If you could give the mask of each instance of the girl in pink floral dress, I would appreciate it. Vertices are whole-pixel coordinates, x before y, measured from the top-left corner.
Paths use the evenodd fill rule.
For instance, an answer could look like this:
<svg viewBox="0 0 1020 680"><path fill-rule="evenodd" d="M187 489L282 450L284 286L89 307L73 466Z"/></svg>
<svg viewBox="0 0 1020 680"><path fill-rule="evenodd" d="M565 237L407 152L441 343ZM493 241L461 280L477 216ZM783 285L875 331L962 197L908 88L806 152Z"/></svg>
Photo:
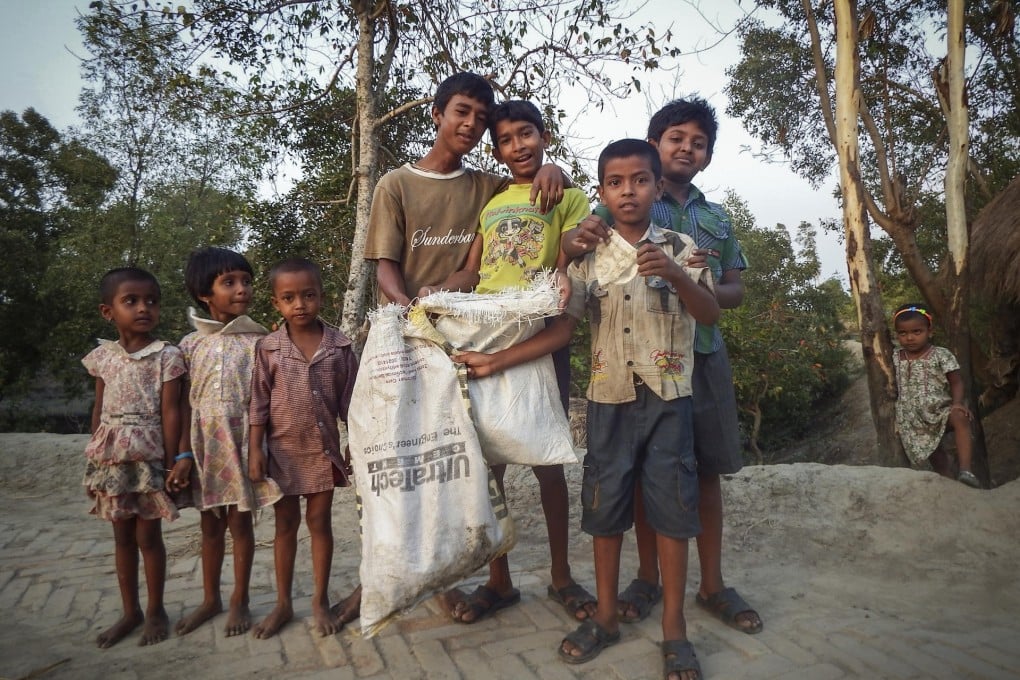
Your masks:
<svg viewBox="0 0 1020 680"><path fill-rule="evenodd" d="M245 314L252 300L252 267L242 255L227 249L212 247L192 252L185 269L185 285L193 298L211 318L200 318L191 309L189 318L196 331L184 337L180 344L188 367L187 388L182 409L185 414L180 445L183 457L172 470L168 482L179 507L196 507L201 513L202 544L203 602L178 622L174 630L183 636L222 611L221 574L225 553L225 535L228 528L232 537L234 584L225 625L226 636L241 635L250 628L249 585L254 553L253 511L275 502L283 495L273 480L252 483L248 477L248 413L256 342L268 332Z"/></svg>
<svg viewBox="0 0 1020 680"><path fill-rule="evenodd" d="M163 601L166 557L161 528L161 518L176 519L177 511L164 488L164 471L174 463L180 432L179 402L181 381L186 369L179 349L153 337L152 331L159 321L161 292L157 280L148 272L132 267L110 270L100 282L100 314L118 329L118 341L100 340L100 346L81 360L96 382L95 403L92 415L92 437L85 451L87 462L83 483L93 503L91 512L113 523L116 569L124 611L122 618L96 638L98 647L109 648L138 626L143 625L141 645L156 644L168 636L168 620ZM143 615L138 594L139 552L143 561L148 597L147 608Z"/></svg>

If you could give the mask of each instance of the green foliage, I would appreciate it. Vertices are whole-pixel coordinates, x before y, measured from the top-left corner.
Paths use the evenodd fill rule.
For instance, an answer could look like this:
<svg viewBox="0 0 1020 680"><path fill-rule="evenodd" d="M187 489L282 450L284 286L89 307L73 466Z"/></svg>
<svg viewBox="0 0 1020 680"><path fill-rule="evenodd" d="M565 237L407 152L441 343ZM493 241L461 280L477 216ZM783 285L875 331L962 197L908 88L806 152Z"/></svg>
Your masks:
<svg viewBox="0 0 1020 680"><path fill-rule="evenodd" d="M277 131L287 139L303 170L303 175L291 190L279 198L256 203L247 221L250 259L257 270L266 274L275 262L291 256L308 257L323 267L325 297L322 316L332 323L339 323L350 264L355 227L354 177L351 168L355 135L355 91L348 89L331 90L327 95L281 123ZM395 120L388 127L382 155L381 171L385 172L420 157L431 143L432 125L423 108ZM270 290L256 290L256 314L263 323L272 323L278 317L269 302ZM418 99L422 94L404 85L393 90L387 98L387 105L395 106L404 101Z"/></svg>
<svg viewBox="0 0 1020 680"><path fill-rule="evenodd" d="M116 172L101 156L78 140L68 140L55 130L47 120L29 108L20 118L11 111L0 112L0 249L5 261L0 278L0 356L0 399L18 390L37 373L50 349L53 326L68 314L67 300L45 286L48 268L60 259L59 241L80 226L104 199L116 180Z"/></svg>
<svg viewBox="0 0 1020 680"><path fill-rule="evenodd" d="M489 77L500 98L516 97L535 100L543 108L554 136L566 114L558 102L570 100L573 113L640 90L639 73L675 69L673 58L679 54L671 29L634 25L631 12L621 0L568 0L552 3L535 0L400 3L393 0L340 2L329 0L299 2L196 0L178 8L169 3L105 0L91 3L90 16L109 26L132 25L134 34L120 40L130 52L145 44L148 37L172 36L182 44L175 54L197 57L195 62L170 64L168 82L187 94L193 86L231 93L223 101L235 102L238 114L261 121L283 141L290 143L294 122L338 92L355 91L355 100L348 103L351 147L347 169L357 189L342 199L357 207L351 250L351 270L345 295L343 326L352 332L370 295L366 293L367 267L361 266L371 195L380 172L390 162L432 143L430 134L410 146L391 145L394 122L429 102L437 84L455 71L473 71ZM303 193L304 205L287 213L303 221L318 200L314 191ZM615 81L606 75L607 63L628 65L632 72ZM417 99L389 98L395 93L422 93ZM562 147L559 139L553 144L554 158ZM325 177L319 173L311 179L316 184Z"/></svg>
<svg viewBox="0 0 1020 680"><path fill-rule="evenodd" d="M912 226L924 261L935 270L946 256L943 178L948 155L948 131L934 74L940 68L945 50L945 3L932 0L858 3L862 108L861 175L870 191L881 202L895 195L899 205L883 205L890 218ZM825 180L836 163L835 149L825 126L803 2L790 0L759 0L757 5L777 11L779 23L749 22L740 29L742 60L728 70L729 114L741 118L746 128L765 144L765 156L785 162L816 185ZM975 162L969 178L968 214L972 216L1020 171L1020 55L1015 17L1017 3L998 0L967 2L967 99L970 117L971 155ZM812 6L820 37L819 49L831 98L833 94L834 22L830 4ZM886 260L887 265L900 266L899 258Z"/></svg>
<svg viewBox="0 0 1020 680"><path fill-rule="evenodd" d="M95 337L116 338L116 332L98 316L97 283L105 271L116 266L135 265L150 270L162 284L162 322L156 333L174 342L187 332L186 307L192 303L183 287L183 268L189 251L204 245L238 246L242 240L242 226L266 156L264 144L251 133L263 131L218 115L231 105L228 91L178 77L189 60L175 32L152 24L142 15L125 18L105 11L101 3L77 21L88 53L81 68L87 85L79 97L79 111L85 124L57 157L62 178L78 178L66 196L67 207L45 210L50 217L65 215L64 228L54 233L49 258L34 277L39 296L54 303L47 341L40 344L50 371L75 392L86 383L78 359L94 346ZM107 160L97 166L96 154L87 150L98 149Z"/></svg>
<svg viewBox="0 0 1020 680"><path fill-rule="evenodd" d="M776 449L786 437L800 436L813 425L803 414L809 413L821 402L839 394L849 385L848 354L841 338L843 328L840 315L850 298L835 278L818 282L819 265L812 226L803 222L798 229L797 248L783 225L768 229L757 226L745 203L730 191L724 203L732 218L735 234L752 265L743 274L745 294L742 306L724 312L720 325L730 355L741 418L754 451Z"/></svg>

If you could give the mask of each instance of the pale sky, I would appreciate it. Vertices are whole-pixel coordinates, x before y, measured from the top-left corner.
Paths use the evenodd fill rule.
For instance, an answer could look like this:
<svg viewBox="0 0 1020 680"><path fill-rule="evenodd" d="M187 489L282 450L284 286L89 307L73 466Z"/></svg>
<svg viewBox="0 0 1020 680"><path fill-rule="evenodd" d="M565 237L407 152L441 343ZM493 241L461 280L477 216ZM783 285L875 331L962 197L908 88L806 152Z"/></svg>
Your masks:
<svg viewBox="0 0 1020 680"><path fill-rule="evenodd" d="M721 125L712 163L694 182L713 200L721 201L727 188L735 190L748 204L760 227L781 223L792 229L804 220L817 225L819 220L841 217L834 195L835 177L816 190L783 165L767 164L755 159L744 147L760 147L744 130L740 121L726 117L725 68L738 60L738 39L733 35L703 54L682 57L680 82L654 82L643 76L645 94L666 98L676 94L698 93L715 106ZM5 66L0 72L0 109L20 112L31 106L62 130L79 122L74 110L81 85L76 56L84 53L74 22L78 11L87 12L88 0L0 0L0 59ZM604 139L617 139L627 136L644 138L649 112L656 107L643 96L612 104L601 117L587 115L570 128L597 143ZM651 0L642 12L664 30L669 16L680 47L693 50L716 40L710 29L690 7L675 0ZM843 251L836 237L817 231L823 278L834 275L846 283L846 266ZM741 8L734 2L703 2L723 21L731 20ZM753 267L755 254L748 253ZM676 27L685 26L685 34Z"/></svg>

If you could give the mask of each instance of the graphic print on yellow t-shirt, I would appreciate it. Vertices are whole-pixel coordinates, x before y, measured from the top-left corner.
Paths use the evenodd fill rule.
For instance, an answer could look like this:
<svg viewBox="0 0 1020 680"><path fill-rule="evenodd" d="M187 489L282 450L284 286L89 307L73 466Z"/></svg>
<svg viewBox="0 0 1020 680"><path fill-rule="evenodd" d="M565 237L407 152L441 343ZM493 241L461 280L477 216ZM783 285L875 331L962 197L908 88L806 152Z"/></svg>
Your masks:
<svg viewBox="0 0 1020 680"><path fill-rule="evenodd" d="M501 219L490 233L484 249L486 255L482 263L488 267L493 267L501 262L523 268L540 256L546 237L545 233L546 225L542 222L531 219L525 216L511 216Z"/></svg>

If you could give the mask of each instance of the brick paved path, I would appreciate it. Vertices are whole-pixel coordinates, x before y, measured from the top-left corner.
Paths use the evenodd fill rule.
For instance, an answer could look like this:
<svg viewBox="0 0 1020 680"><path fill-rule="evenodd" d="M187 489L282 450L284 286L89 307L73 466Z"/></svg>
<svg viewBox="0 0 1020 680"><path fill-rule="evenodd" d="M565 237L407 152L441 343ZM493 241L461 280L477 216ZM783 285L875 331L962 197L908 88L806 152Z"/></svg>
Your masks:
<svg viewBox="0 0 1020 680"><path fill-rule="evenodd" d="M556 658L555 647L572 625L568 616L545 596L548 564L541 521L528 514L519 517L520 544L510 558L523 602L473 626L450 623L431 600L368 641L350 630L322 639L309 629L310 574L307 535L300 542L295 588L296 620L270 640L223 636L224 614L189 635L146 648L137 647L137 632L108 651L95 648L93 638L118 617L120 604L112 558L112 533L107 523L88 517L77 488L62 494L32 493L46 487L41 468L39 485L0 484L0 679L36 677L123 679L272 677L358 679L454 678L635 679L660 678L658 607L645 623L623 627L623 640L589 664L568 667ZM883 556L862 548L859 558L824 560L831 538L822 530L766 522L767 508L761 508L753 522L742 518L745 509L735 500L727 526L727 579L742 590L765 617L765 630L757 636L741 635L704 614L692 601L698 577L693 548L687 612L690 634L707 678L1020 678L1020 597L1015 560L1018 492L1010 491L1002 518L1012 524L1002 538L1013 547L976 556L964 540L933 545L931 559L905 572L900 566L884 577ZM169 555L166 600L172 623L201 600L197 515L188 511L180 521L164 526ZM338 546L330 589L335 598L356 583L357 541L354 514L347 492L338 492L333 514ZM258 527L252 610L258 619L273 606L270 514ZM575 534L570 551L577 581L594 588L588 540ZM820 543L803 556L789 554L781 537L796 534L801 541ZM844 527L837 534L866 543L867 532L881 530L861 524L857 536ZM625 542L624 579L635 573L635 559ZM520 489L535 483L528 473L507 476ZM765 474L751 469L727 482L727 494L747 475ZM231 573L229 553L224 569L225 594ZM510 491L511 508L521 502L521 491ZM68 455L59 459L75 466L81 461ZM1008 493L1006 486L987 495Z"/></svg>

